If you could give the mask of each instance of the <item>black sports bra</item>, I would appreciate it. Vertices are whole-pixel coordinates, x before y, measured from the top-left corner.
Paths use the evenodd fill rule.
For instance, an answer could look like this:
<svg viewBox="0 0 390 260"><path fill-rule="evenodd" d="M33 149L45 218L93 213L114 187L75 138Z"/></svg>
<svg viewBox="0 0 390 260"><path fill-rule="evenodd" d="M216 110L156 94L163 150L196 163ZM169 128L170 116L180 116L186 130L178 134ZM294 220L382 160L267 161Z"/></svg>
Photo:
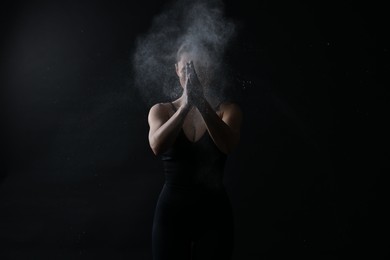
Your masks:
<svg viewBox="0 0 390 260"><path fill-rule="evenodd" d="M162 154L161 157L164 166L165 180L167 183L179 186L184 186L190 188L210 189L214 190L222 188L222 182L225 164L227 156L219 150L210 136L207 130L200 139L194 142L190 141L185 135L183 129L181 129L172 147ZM176 107L171 103L173 109L176 111Z"/></svg>

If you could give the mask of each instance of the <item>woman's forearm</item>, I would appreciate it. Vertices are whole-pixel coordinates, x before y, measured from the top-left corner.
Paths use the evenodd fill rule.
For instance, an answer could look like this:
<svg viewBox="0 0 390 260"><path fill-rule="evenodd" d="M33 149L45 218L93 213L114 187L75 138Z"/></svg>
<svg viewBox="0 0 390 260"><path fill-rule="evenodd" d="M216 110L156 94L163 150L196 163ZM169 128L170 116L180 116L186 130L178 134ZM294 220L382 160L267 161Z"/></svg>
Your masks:
<svg viewBox="0 0 390 260"><path fill-rule="evenodd" d="M239 139L239 134L233 131L218 115L213 109L206 99L198 106L198 109L201 113L206 124L207 129L214 142L220 150L226 154L230 153L238 143Z"/></svg>
<svg viewBox="0 0 390 260"><path fill-rule="evenodd" d="M189 106L181 106L161 127L155 131L151 137L151 146L155 154L159 154L163 152L171 146L175 140L179 132L182 127L184 120L190 108Z"/></svg>

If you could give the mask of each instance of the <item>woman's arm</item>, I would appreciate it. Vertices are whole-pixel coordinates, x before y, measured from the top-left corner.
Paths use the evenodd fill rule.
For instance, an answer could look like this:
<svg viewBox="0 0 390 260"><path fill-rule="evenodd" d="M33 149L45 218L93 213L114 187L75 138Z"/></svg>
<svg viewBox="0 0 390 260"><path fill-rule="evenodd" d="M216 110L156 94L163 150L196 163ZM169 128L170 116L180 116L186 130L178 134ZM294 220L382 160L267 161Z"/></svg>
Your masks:
<svg viewBox="0 0 390 260"><path fill-rule="evenodd" d="M203 91L203 87L199 80L192 61L187 65L188 77L188 81L186 87L188 88L189 98L190 102L196 106L202 115L208 131L214 142L220 150L226 154L230 153L239 143L240 135L240 130L242 118L242 113L240 107L236 104L232 103L220 104L221 117L215 112L205 97Z"/></svg>
<svg viewBox="0 0 390 260"><path fill-rule="evenodd" d="M200 102L201 105L197 105L198 109L202 115L209 133L217 147L224 153L227 154L231 152L238 144L240 139L240 130L242 119L242 113L240 108L236 103L231 103L221 104L220 108L222 115L221 117L216 113L206 99L203 99L203 102Z"/></svg>
<svg viewBox="0 0 390 260"><path fill-rule="evenodd" d="M179 132L182 127L184 120L190 108L190 105L181 106L170 118L168 108L162 104L156 104L150 109L148 117L149 129L149 133L148 137L150 146L154 154L157 155L163 152L171 146L176 138Z"/></svg>

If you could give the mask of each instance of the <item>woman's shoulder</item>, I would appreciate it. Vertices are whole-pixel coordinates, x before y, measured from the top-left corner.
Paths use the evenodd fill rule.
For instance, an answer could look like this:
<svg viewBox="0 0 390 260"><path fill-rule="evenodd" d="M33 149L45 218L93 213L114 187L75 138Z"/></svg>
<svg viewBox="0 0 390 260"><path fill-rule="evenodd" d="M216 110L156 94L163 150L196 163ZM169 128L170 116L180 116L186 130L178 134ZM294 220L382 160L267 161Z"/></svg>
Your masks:
<svg viewBox="0 0 390 260"><path fill-rule="evenodd" d="M241 110L240 105L236 102L228 100L220 102L217 106L217 110L223 110L221 111L228 110L232 110L230 109L237 110Z"/></svg>
<svg viewBox="0 0 390 260"><path fill-rule="evenodd" d="M160 102L155 104L150 107L149 114L170 114L170 113L174 106L175 107L172 103L173 102Z"/></svg>
<svg viewBox="0 0 390 260"><path fill-rule="evenodd" d="M151 110L164 110L171 107L171 102L161 102L157 103L151 106L150 109Z"/></svg>
<svg viewBox="0 0 390 260"><path fill-rule="evenodd" d="M222 118L228 117L229 118L235 118L238 120L242 120L240 119L244 116L243 115L240 105L236 102L232 101L223 101L218 105L217 112Z"/></svg>

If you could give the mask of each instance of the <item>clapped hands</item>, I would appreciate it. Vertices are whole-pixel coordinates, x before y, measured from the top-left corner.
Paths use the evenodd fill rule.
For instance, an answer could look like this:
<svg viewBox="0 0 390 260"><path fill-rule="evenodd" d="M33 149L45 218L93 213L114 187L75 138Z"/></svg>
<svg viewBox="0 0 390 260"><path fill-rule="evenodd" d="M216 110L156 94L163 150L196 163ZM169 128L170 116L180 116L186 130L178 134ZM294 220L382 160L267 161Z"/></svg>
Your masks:
<svg viewBox="0 0 390 260"><path fill-rule="evenodd" d="M194 66L193 61L191 61L186 63L185 72L186 70L186 82L185 86L187 94L188 101L190 104L195 106L199 108L204 104L205 99L202 85L200 82Z"/></svg>

